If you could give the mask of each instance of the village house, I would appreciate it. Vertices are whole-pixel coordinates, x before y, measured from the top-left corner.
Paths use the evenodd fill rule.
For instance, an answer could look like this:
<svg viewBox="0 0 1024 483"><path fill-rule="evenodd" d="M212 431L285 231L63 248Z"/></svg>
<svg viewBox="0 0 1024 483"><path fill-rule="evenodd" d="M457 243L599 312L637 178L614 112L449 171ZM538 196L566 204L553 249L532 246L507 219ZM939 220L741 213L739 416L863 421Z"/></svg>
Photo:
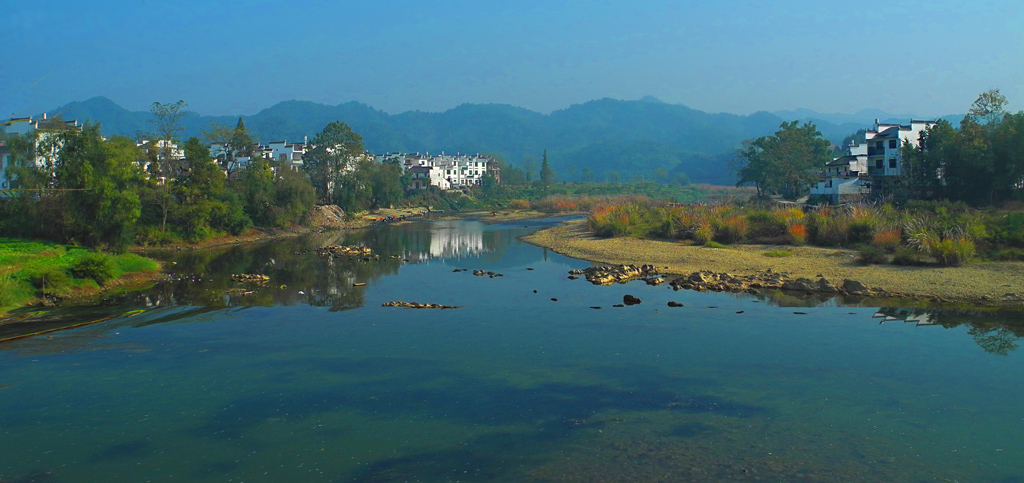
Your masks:
<svg viewBox="0 0 1024 483"><path fill-rule="evenodd" d="M491 157L479 154L469 155L458 153L454 155L447 155L443 153L432 156L428 153L422 156L418 153L406 155L402 164L403 170L411 173L413 181L409 189L424 189L433 186L443 190L460 189L481 185L484 178L489 172L496 180L500 180L500 172Z"/></svg>
<svg viewBox="0 0 1024 483"><path fill-rule="evenodd" d="M866 131L864 142L853 141L850 145L844 147L845 154L826 164L816 185L812 187L810 193L813 198L824 198L833 203L840 203L885 197L893 195L898 186L898 182L903 173L902 158L902 148L905 143L918 148L921 133L936 124L934 121L911 120L909 125L881 123L876 119L874 129Z"/></svg>
<svg viewBox="0 0 1024 483"><path fill-rule="evenodd" d="M5 122L8 134L23 135L32 135L34 159L33 164L40 168L52 169L56 165L63 142L56 134L70 129L80 130L84 127L76 120L64 121L59 118L49 118L45 112L41 118L13 118ZM13 161L13 156L9 147L0 142L0 189L4 190L11 189L14 181L8 171ZM10 192L3 192L0 196L10 196Z"/></svg>

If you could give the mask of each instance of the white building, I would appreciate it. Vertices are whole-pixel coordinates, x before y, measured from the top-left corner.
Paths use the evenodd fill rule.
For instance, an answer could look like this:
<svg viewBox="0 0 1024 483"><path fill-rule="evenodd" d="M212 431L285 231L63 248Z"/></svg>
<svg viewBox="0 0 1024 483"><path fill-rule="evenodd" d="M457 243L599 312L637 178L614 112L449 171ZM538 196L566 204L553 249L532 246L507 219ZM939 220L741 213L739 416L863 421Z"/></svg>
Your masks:
<svg viewBox="0 0 1024 483"><path fill-rule="evenodd" d="M2 125L9 127L14 127L6 132L22 136L31 136L33 143L33 163L37 168L54 169L59 159L60 151L63 145L63 139L57 136L60 132L70 130L81 130L82 126L78 124L77 120L65 121L55 118L50 118L44 113L41 118L13 118ZM0 190L5 190L13 188L14 180L8 172L8 168L12 165L13 157L8 146L0 142ZM9 196L9 193L0 193L0 197Z"/></svg>
<svg viewBox="0 0 1024 483"><path fill-rule="evenodd" d="M903 173L902 160L902 148L905 143L919 147L920 134L925 130L937 124L933 121L925 121L911 120L909 125L879 123L876 119L874 129L866 131L864 143L860 143L856 141L845 147L846 153L826 164L816 185L811 188L811 197L827 197L833 204L860 200L870 197L879 197L892 195L898 179Z"/></svg>
<svg viewBox="0 0 1024 483"><path fill-rule="evenodd" d="M497 178L497 171L492 159L488 156L478 154L472 155L457 154L453 155L421 155L417 153L404 156L403 169L412 173L413 182L410 186L411 189L425 189L430 186L435 186L443 190L458 189L481 185L484 177L489 171Z"/></svg>

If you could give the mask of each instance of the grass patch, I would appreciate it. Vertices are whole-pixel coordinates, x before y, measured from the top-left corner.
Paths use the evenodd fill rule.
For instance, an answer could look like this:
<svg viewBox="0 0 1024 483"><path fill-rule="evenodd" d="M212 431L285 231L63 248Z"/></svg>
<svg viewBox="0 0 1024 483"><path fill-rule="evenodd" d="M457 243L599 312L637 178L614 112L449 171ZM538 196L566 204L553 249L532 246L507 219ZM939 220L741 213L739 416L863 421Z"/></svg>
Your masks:
<svg viewBox="0 0 1024 483"><path fill-rule="evenodd" d="M727 246L721 243L720 243L713 241L708 241L702 245L706 248L721 249L728 249L731 248Z"/></svg>
<svg viewBox="0 0 1024 483"><path fill-rule="evenodd" d="M784 250L774 250L768 251L763 253L764 256L772 258L781 258L793 256L792 252Z"/></svg>
<svg viewBox="0 0 1024 483"><path fill-rule="evenodd" d="M127 274L157 271L160 267L156 261L133 254L106 254L79 247L56 244L51 242L4 238L0 238L0 308L22 305L39 296L67 296L78 290L91 291Z"/></svg>

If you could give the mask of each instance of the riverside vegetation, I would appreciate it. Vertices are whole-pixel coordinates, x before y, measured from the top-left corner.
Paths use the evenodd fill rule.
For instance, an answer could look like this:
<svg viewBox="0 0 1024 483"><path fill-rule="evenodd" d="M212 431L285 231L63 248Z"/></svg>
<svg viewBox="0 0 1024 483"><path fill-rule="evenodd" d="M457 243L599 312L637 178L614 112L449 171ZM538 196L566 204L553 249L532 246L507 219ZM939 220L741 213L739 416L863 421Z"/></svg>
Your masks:
<svg viewBox="0 0 1024 483"><path fill-rule="evenodd" d="M632 198L595 207L588 217L588 225L598 237L625 236L686 240L698 245L725 246L743 243L774 245L810 245L826 247L850 247L859 249L859 260L864 264L889 263L900 265L926 265L959 266L976 257L987 260L1024 260L1024 210L975 210L961 203L913 202L901 207L891 204L868 204L839 207L825 206L803 209L797 207L773 206L760 203L670 206L645 198ZM781 256L770 251L770 256Z"/></svg>

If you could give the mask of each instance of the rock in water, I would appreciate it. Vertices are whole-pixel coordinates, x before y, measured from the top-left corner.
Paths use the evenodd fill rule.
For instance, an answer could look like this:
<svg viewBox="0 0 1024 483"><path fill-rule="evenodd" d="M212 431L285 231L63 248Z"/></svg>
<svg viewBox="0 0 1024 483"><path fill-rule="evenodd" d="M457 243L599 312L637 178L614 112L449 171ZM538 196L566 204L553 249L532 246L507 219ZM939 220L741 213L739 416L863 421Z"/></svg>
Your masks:
<svg viewBox="0 0 1024 483"><path fill-rule="evenodd" d="M626 305L634 305L642 303L641 299L632 295L626 294L628 295L624 295L623 299L623 303Z"/></svg>

